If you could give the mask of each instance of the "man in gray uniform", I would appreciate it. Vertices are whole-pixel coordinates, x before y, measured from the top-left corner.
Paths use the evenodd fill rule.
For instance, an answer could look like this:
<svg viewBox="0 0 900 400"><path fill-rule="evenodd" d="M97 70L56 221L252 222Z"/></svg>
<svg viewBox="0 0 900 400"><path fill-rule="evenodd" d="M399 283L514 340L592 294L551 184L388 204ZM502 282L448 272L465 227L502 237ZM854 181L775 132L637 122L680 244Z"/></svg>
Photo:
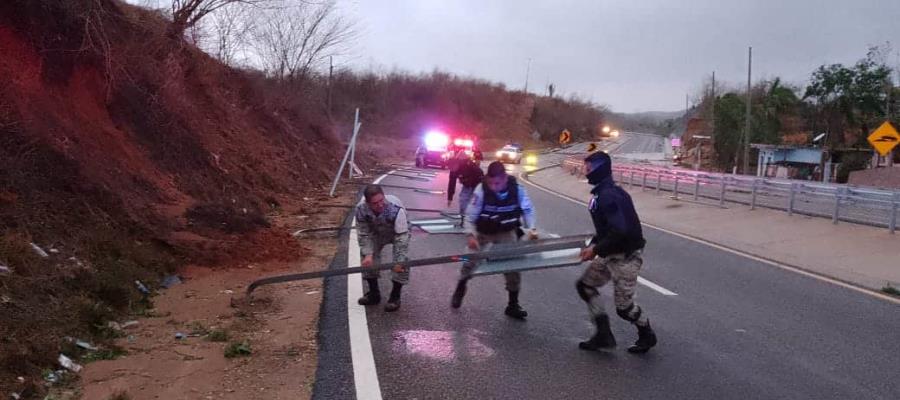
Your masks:
<svg viewBox="0 0 900 400"><path fill-rule="evenodd" d="M397 197L390 195L385 195L382 188L377 185L368 185L364 190L364 200L356 205L356 215L358 234L358 241L362 259L361 266L366 267L381 263L381 253L384 247L389 244L393 244L393 262L403 262L408 260L408 248L410 239L409 228L406 211L402 203ZM392 270L391 277L393 284L392 290L385 306L385 311L392 312L399 310L402 286L409 282L409 269L398 265ZM381 271L365 271L363 277L368 284L369 290L365 295L358 300L358 304L366 306L380 304L381 296L378 281Z"/></svg>
<svg viewBox="0 0 900 400"><path fill-rule="evenodd" d="M519 239L523 220L530 240L537 237L535 226L535 211L524 187L518 184L515 178L508 176L502 163L493 161L488 167L487 176L483 183L474 190L473 199L466 211L464 228L468 234L468 245L471 250L489 250L493 245L516 243ZM520 305L518 299L521 283L520 272L504 273L509 298L508 305L505 310L505 315L518 319L524 319L528 314ZM459 308L465 295L468 281L478 266L477 262L466 261L461 270L461 275L451 301L452 308Z"/></svg>

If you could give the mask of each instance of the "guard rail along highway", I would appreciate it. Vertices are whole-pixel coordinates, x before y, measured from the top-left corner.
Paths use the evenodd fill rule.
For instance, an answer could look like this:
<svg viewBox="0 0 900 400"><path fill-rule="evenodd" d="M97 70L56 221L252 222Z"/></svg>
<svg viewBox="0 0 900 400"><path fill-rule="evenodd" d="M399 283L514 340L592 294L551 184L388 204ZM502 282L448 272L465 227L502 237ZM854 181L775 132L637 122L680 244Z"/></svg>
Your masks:
<svg viewBox="0 0 900 400"><path fill-rule="evenodd" d="M760 207L817 217L831 218L836 225L840 221L887 228L892 233L896 232L900 199L900 191L896 191L805 181L774 179L685 170L664 167L621 163L613 163L613 175L619 184L641 189L667 192L675 199L686 199L698 202L713 203L724 206L726 202L746 205L753 209ZM583 176L581 168L584 155L568 156L559 166L573 175Z"/></svg>

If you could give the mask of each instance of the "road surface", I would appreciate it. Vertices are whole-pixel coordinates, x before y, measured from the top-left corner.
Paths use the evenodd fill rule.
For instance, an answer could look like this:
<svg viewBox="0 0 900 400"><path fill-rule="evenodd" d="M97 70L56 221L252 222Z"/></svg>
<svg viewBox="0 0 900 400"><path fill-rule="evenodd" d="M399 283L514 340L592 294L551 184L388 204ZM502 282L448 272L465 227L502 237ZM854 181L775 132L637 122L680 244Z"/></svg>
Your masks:
<svg viewBox="0 0 900 400"><path fill-rule="evenodd" d="M900 353L898 305L791 272L732 253L648 228L645 232L648 242L638 301L651 318L661 344L644 357L627 354L623 349L636 338L635 331L613 315L613 330L621 345L615 351L596 353L580 351L576 344L593 333L586 309L573 287L581 271L579 267L524 273L521 301L530 314L526 322L512 320L503 315L506 297L500 275L474 279L461 310L448 307L458 272L456 264L415 269L400 311L389 315L377 306L365 312L373 365L366 364L365 354L349 355L345 280L329 280L320 331L320 363L314 398L455 399L623 399L646 398L688 399L709 398L772 399L896 399L900 389L896 355ZM591 226L584 207L531 186L526 186L537 208L540 229L564 235L590 232ZM463 236L414 234L410 257L455 253L465 249ZM444 197L401 190L387 190L403 199L408 207L441 208L447 205ZM441 188L447 183L443 172L434 182L422 183L391 175L383 183ZM383 279L382 291L389 292L389 283ZM361 284L357 276L350 285Z"/></svg>

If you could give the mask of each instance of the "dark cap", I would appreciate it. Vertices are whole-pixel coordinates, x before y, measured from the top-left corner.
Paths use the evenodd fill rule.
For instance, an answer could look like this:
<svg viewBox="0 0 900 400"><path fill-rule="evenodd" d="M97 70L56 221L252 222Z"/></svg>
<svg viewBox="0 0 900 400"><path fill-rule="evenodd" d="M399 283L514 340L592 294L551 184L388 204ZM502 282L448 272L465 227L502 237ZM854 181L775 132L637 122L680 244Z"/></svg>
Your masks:
<svg viewBox="0 0 900 400"><path fill-rule="evenodd" d="M486 177L498 177L503 176L507 174L505 167L502 162L497 161L493 161L495 162L490 163L487 169Z"/></svg>

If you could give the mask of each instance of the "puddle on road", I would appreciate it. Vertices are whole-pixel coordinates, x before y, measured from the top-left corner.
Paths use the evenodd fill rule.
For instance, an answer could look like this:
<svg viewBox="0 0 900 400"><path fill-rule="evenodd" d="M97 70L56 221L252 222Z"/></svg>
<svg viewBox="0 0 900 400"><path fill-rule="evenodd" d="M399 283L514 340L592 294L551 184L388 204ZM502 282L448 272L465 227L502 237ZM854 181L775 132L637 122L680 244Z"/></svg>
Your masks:
<svg viewBox="0 0 900 400"><path fill-rule="evenodd" d="M495 354L494 350L484 344L473 334L448 331L409 330L394 333L392 345L394 351L403 352L441 361L453 361L458 360L477 361L484 360L491 357Z"/></svg>

